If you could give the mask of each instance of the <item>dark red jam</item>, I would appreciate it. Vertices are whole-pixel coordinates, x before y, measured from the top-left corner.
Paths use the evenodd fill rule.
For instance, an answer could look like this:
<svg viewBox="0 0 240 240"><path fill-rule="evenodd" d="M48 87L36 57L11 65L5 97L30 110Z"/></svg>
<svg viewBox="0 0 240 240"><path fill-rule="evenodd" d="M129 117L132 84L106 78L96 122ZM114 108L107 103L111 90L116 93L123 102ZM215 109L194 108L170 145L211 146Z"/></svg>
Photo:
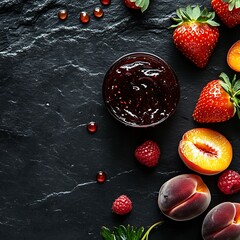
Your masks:
<svg viewBox="0 0 240 240"><path fill-rule="evenodd" d="M96 179L98 183L102 183L106 181L106 173L102 171L99 171L96 176Z"/></svg>
<svg viewBox="0 0 240 240"><path fill-rule="evenodd" d="M60 10L58 13L58 17L59 19L64 21L65 20L68 18L68 14L67 10L63 9L64 10Z"/></svg>
<svg viewBox="0 0 240 240"><path fill-rule="evenodd" d="M91 123L90 121L87 125L87 130L91 133L95 133L97 130L97 124L96 123L91 121Z"/></svg>
<svg viewBox="0 0 240 240"><path fill-rule="evenodd" d="M102 8L98 7L95 7L93 11L94 16L97 18L99 18L103 17L104 13Z"/></svg>
<svg viewBox="0 0 240 240"><path fill-rule="evenodd" d="M112 0L100 0L100 1L102 4L108 6L106 5L110 5L111 1Z"/></svg>
<svg viewBox="0 0 240 240"><path fill-rule="evenodd" d="M86 11L82 11L80 14L80 21L85 24L89 22L90 20L90 16Z"/></svg>
<svg viewBox="0 0 240 240"><path fill-rule="evenodd" d="M153 126L166 120L176 110L180 95L180 90L178 81L175 74L168 64L160 58L154 55L147 53L131 53L121 58L112 65L105 76L103 84L103 97L107 108L112 115L118 120L126 125L136 127L144 127Z"/></svg>

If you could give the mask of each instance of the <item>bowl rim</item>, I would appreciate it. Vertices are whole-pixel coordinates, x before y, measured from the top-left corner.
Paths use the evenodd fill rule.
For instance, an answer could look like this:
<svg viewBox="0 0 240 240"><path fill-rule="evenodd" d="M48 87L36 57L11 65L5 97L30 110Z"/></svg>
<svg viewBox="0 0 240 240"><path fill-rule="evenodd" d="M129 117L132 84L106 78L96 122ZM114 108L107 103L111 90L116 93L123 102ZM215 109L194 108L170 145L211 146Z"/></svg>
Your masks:
<svg viewBox="0 0 240 240"><path fill-rule="evenodd" d="M157 55L152 53L141 51L137 51L135 52L131 52L123 55L113 62L105 73L102 86L102 95L105 107L106 107L108 111L113 117L115 119L126 126L137 128L144 128L153 127L167 120L176 111L178 103L179 103L181 91L180 93L180 86L178 78L175 72L171 66L163 59ZM178 93L179 91L178 97L176 100L176 106L174 109L168 116L150 124L146 124L140 125L133 122L131 122L125 121L120 118L113 113L110 106L105 99L105 91L106 79L109 73L114 67L118 62L125 58L133 56L134 55L145 55L148 57L152 57L159 61L160 60L171 72L175 80L178 87Z"/></svg>

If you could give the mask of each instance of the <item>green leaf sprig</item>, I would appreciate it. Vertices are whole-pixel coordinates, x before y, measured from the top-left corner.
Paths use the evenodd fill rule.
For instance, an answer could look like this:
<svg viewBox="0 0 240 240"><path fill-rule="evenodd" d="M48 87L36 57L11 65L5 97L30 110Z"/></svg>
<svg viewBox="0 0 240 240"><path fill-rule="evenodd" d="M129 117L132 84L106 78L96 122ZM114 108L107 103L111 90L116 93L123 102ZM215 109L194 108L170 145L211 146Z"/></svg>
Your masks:
<svg viewBox="0 0 240 240"><path fill-rule="evenodd" d="M123 225L117 226L119 227L114 227L112 231L106 227L104 225L101 229L100 234L104 240L148 240L149 235L152 229L159 225L160 225L164 222L161 221L159 222L158 222L149 227L145 234L144 233L144 227L140 227L138 228L133 226L127 225L126 227Z"/></svg>

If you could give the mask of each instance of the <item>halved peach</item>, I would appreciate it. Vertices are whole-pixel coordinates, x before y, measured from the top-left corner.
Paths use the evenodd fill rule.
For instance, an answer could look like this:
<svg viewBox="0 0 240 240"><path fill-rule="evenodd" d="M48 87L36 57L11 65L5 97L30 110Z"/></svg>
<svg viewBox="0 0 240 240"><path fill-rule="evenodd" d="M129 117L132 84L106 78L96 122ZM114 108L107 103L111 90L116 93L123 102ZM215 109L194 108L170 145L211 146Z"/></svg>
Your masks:
<svg viewBox="0 0 240 240"><path fill-rule="evenodd" d="M239 40L233 44L229 50L227 56L227 62L230 68L232 68L234 71L239 72L240 72L240 40Z"/></svg>
<svg viewBox="0 0 240 240"><path fill-rule="evenodd" d="M224 202L216 206L208 212L204 219L202 226L202 235L204 240L239 240L240 238L240 203Z"/></svg>
<svg viewBox="0 0 240 240"><path fill-rule="evenodd" d="M178 221L184 221L192 219L200 215L206 210L210 203L211 199L211 195L209 190L207 186L203 181L201 177L195 174L183 174L177 176L170 179L162 185L159 191L158 200L158 205L163 214L172 219Z"/></svg>
<svg viewBox="0 0 240 240"><path fill-rule="evenodd" d="M232 160L232 155L233 155L231 143L224 136L218 132L207 128L195 128L188 131L183 135L182 139L179 144L178 149L179 155L186 166L192 170L198 173L206 175L212 175L217 174L223 171L228 167Z"/></svg>

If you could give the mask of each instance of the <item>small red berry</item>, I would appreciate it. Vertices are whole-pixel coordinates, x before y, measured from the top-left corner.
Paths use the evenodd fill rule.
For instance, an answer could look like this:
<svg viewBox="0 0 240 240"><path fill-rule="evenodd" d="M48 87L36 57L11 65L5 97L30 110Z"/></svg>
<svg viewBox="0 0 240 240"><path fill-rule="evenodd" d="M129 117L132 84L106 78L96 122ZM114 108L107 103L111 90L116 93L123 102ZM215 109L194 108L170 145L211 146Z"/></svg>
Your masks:
<svg viewBox="0 0 240 240"><path fill-rule="evenodd" d="M142 164L148 167L152 167L157 166L160 155L160 149L157 143L151 140L148 140L138 147L137 148L135 151L135 156L138 161Z"/></svg>
<svg viewBox="0 0 240 240"><path fill-rule="evenodd" d="M123 0L125 5L129 8L138 10L142 10L140 11L142 12L146 11L150 3L150 0Z"/></svg>
<svg viewBox="0 0 240 240"><path fill-rule="evenodd" d="M220 176L218 180L218 188L219 188L221 192L228 195L236 193L240 191L240 176L238 172L231 170L225 170Z"/></svg>
<svg viewBox="0 0 240 240"><path fill-rule="evenodd" d="M137 10L141 8L139 7L137 7L135 3L136 2L132 2L129 0L124 0L125 5L129 8L133 9L137 9Z"/></svg>
<svg viewBox="0 0 240 240"><path fill-rule="evenodd" d="M113 212L119 215L124 215L129 213L132 209L132 202L126 195L122 195L120 196L113 202L112 209Z"/></svg>

